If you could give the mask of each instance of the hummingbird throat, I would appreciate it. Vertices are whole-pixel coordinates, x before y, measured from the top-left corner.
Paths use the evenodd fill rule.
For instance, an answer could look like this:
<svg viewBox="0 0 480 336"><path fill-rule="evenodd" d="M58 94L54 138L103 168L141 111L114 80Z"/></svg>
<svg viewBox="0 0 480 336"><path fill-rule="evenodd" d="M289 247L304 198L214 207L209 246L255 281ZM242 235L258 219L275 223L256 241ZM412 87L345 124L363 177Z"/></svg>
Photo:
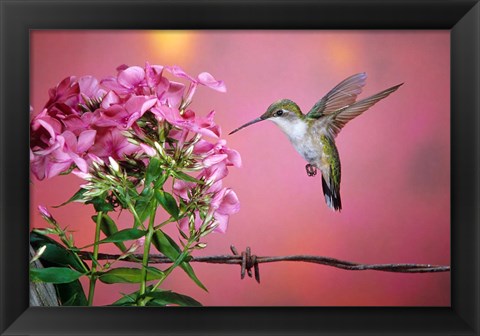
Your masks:
<svg viewBox="0 0 480 336"><path fill-rule="evenodd" d="M307 131L307 123L300 119L288 120L281 118L269 119L272 121L284 132L292 143L300 142L303 141Z"/></svg>

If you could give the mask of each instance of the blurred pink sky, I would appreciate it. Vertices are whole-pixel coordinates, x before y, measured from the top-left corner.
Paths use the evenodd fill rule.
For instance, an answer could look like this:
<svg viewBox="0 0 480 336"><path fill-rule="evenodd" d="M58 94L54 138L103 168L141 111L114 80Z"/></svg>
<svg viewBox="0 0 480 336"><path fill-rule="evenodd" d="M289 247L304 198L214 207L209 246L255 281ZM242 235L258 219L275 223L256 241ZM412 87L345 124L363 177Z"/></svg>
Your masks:
<svg viewBox="0 0 480 336"><path fill-rule="evenodd" d="M303 254L321 255L362 263L420 263L450 265L450 36L448 31L77 31L34 31L31 35L31 105L38 114L48 99L48 90L67 76L93 75L98 78L116 74L115 68L121 64L144 66L145 60L152 64L179 65L192 75L205 71L226 82L227 93L219 93L203 87L198 89L191 108L203 116L214 109L228 146L241 152L244 167L231 170L223 184L235 190L241 202L241 211L231 217L227 234L211 234L207 239L208 247L195 255L230 254L229 246L233 244L241 251L248 245L258 256ZM260 265L261 285L249 278L241 281L239 266L193 264L197 274L210 292L201 291L181 270L176 270L163 287L189 295L209 306L450 306L450 273L407 274L366 271L348 271L307 263L282 262ZM360 99L404 81L402 88L345 126L336 139L342 166L342 213L333 213L325 204L319 175L313 178L306 175L303 161L279 129L268 121L254 125L228 137L228 132L262 114L271 102L286 97L297 102L304 112L341 80L357 72L367 72L368 80ZM58 221L74 230L78 247L90 243L94 235L93 208L76 203L57 209L52 208L68 199L78 190L81 180L72 174L41 182L32 178L31 199L32 228L45 226L36 209L39 204L46 205ZM135 291L137 286L108 286L99 284L95 304L104 306L119 298L121 292ZM129 217L121 216L121 227L129 226ZM104 246L102 251L115 251ZM176 236L174 227L169 232Z"/></svg>

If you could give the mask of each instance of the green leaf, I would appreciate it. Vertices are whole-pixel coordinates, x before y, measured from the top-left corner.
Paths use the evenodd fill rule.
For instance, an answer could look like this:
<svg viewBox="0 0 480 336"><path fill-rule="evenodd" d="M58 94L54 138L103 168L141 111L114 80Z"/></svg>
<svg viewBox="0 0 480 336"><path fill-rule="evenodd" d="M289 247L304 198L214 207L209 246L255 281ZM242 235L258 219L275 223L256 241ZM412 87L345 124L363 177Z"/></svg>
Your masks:
<svg viewBox="0 0 480 336"><path fill-rule="evenodd" d="M157 291L146 294L147 297L151 297L154 298L147 303L148 306L154 305L155 306L163 306L171 304L175 304L181 306L198 307L203 306L199 302L188 296L170 291L165 291L157 290Z"/></svg>
<svg viewBox="0 0 480 336"><path fill-rule="evenodd" d="M125 268L121 267L119 268L112 269L104 273L99 276L99 280L103 282L108 284L117 283L138 283L142 282L142 270L138 268ZM150 266L147 270L147 281L154 280L160 280L165 278L165 274L161 271Z"/></svg>
<svg viewBox="0 0 480 336"><path fill-rule="evenodd" d="M168 179L169 175L165 172L163 172L154 182L154 187L155 189L162 188L166 180Z"/></svg>
<svg viewBox="0 0 480 336"><path fill-rule="evenodd" d="M128 294L120 293L124 296L118 300L111 304L111 306L131 306L136 305L139 295L139 291L135 291L135 292ZM147 286L147 289L150 289L151 287L152 286Z"/></svg>
<svg viewBox="0 0 480 336"><path fill-rule="evenodd" d="M107 214L103 214L101 218L100 228L106 237L109 237L118 232L118 228L114 220ZM123 242L118 242L114 244L124 253L127 249ZM97 215L95 215L91 217L95 223L97 220Z"/></svg>
<svg viewBox="0 0 480 336"><path fill-rule="evenodd" d="M49 261L56 264L56 265L65 267L68 266L72 266L76 270L83 273L84 272L84 268L71 252L67 250L61 246L52 244L47 244L44 252L41 257L41 260Z"/></svg>
<svg viewBox="0 0 480 336"><path fill-rule="evenodd" d="M204 182L193 177L180 171L172 171L173 176L174 176L179 179L189 182L200 183L198 184L203 184Z"/></svg>
<svg viewBox="0 0 480 336"><path fill-rule="evenodd" d="M84 203L89 204L93 204L96 211L99 212L106 212L113 211L114 209L113 205L107 202L105 196L97 196L86 202Z"/></svg>
<svg viewBox="0 0 480 336"><path fill-rule="evenodd" d="M101 240L96 243L90 244L77 249L77 250L81 250L91 246L93 246L97 244L112 243L117 243L126 241L133 240L143 237L147 232L142 230L134 229L125 229L112 234L111 236Z"/></svg>
<svg viewBox="0 0 480 336"><path fill-rule="evenodd" d="M134 301L130 301L133 299L128 297L126 298L121 298L121 299L116 301L109 306L120 307L129 307L136 306L138 302Z"/></svg>
<svg viewBox="0 0 480 336"><path fill-rule="evenodd" d="M119 231L104 239L99 241L99 243L115 243L132 240L138 239L144 236L147 232L142 230L134 229L126 229Z"/></svg>
<svg viewBox="0 0 480 336"><path fill-rule="evenodd" d="M135 210L141 222L144 222L148 217L151 213L154 205L152 201L153 197L153 190L149 189L148 188L148 193L145 195L140 195L137 200L135 204Z"/></svg>
<svg viewBox="0 0 480 336"><path fill-rule="evenodd" d="M44 252L40 258L40 260L45 267L54 266L64 267L69 266L80 272L84 272L84 268L80 262L71 251L68 250L62 245L50 238L36 232L31 232L30 237L30 242L33 248L37 250L42 246L47 246Z"/></svg>
<svg viewBox="0 0 480 336"><path fill-rule="evenodd" d="M179 265L186 273L194 282L194 283L202 289L208 292L208 290L205 286L196 275L191 265L187 262L183 262Z"/></svg>
<svg viewBox="0 0 480 336"><path fill-rule="evenodd" d="M77 294L79 293L74 293L66 302L62 303L62 306L76 306L76 304L74 304L76 300L78 295Z"/></svg>
<svg viewBox="0 0 480 336"><path fill-rule="evenodd" d="M155 232L152 238L152 241L157 250L166 256L174 262L177 260L181 253L181 249L180 248L173 239L166 234L161 230ZM191 265L188 262L184 261L179 264L179 265L194 282L201 288L206 291L209 291L198 278L195 273Z"/></svg>
<svg viewBox="0 0 480 336"><path fill-rule="evenodd" d="M54 285L56 287L62 306L87 306L88 302L82 286L79 280L76 280L69 283L62 284L58 284Z"/></svg>
<svg viewBox="0 0 480 336"><path fill-rule="evenodd" d="M157 250L169 258L170 260L175 261L179 255L180 255L181 251L179 247L173 239L171 238L161 230L157 230L153 236L152 241Z"/></svg>
<svg viewBox="0 0 480 336"><path fill-rule="evenodd" d="M179 213L179 209L175 199L171 194L162 190L155 190L155 196L157 200L168 213L176 219L178 218Z"/></svg>
<svg viewBox="0 0 480 336"><path fill-rule="evenodd" d="M57 208L65 205L72 202L84 200L83 199L84 194L88 191L85 189L81 188L68 200L65 202L59 205L55 206L53 206L53 208Z"/></svg>
<svg viewBox="0 0 480 336"><path fill-rule="evenodd" d="M155 181L161 175L162 171L161 166L160 168L161 162L158 158L152 157L146 171L145 180L145 186L149 186L151 182Z"/></svg>
<svg viewBox="0 0 480 336"><path fill-rule="evenodd" d="M83 274L75 270L69 268L57 267L52 267L48 268L30 268L30 277L31 281L38 281L47 282L55 284L59 284L68 283L77 280Z"/></svg>
<svg viewBox="0 0 480 336"><path fill-rule="evenodd" d="M30 239L30 243L35 250L45 245L48 246L40 258L40 262L45 268L54 267L64 267L69 265L78 271L83 273L85 271L80 262L74 255L74 254L52 239L44 235L35 232L31 232ZM79 280L76 280L69 283L59 284L54 284L62 306L86 306L88 303L82 286ZM88 265L84 264L87 269L88 269Z"/></svg>

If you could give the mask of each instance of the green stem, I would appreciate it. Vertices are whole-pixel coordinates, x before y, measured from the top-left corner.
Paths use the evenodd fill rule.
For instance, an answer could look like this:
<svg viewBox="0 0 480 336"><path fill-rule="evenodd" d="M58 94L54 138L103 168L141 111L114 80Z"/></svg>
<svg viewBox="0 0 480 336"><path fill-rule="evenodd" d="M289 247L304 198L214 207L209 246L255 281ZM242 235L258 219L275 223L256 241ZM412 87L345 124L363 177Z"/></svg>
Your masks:
<svg viewBox="0 0 480 336"><path fill-rule="evenodd" d="M172 265L164 272L165 276L160 280L152 287L152 291L155 291L163 282L174 269L181 263L177 262L176 262ZM178 260L183 259L183 261L186 257L186 254L188 254L188 248L189 250L191 244L193 243L194 239L192 239L187 242L182 252L177 259Z"/></svg>
<svg viewBox="0 0 480 336"><path fill-rule="evenodd" d="M176 220L172 217L170 217L170 218L159 224L154 227L154 229L155 231L160 229L167 224L177 221L177 220ZM179 220L180 219L182 218L177 219Z"/></svg>
<svg viewBox="0 0 480 336"><path fill-rule="evenodd" d="M169 267L164 273L164 277L160 280L152 287L151 292L155 291L164 281L180 263L178 260L184 260L188 254L188 250L189 250L191 244L195 241L195 237L191 237L191 238L187 243L184 248L182 252L174 263L174 264ZM142 300L139 305L143 305L142 306L146 305L150 299L152 299L147 297Z"/></svg>
<svg viewBox="0 0 480 336"><path fill-rule="evenodd" d="M93 251L92 264L92 268L90 276L89 290L88 301L88 305L92 307L94 295L97 276L95 273L96 272L99 247L98 241L100 240L100 229L103 213L104 212L100 211L97 216L95 232L95 237Z"/></svg>
<svg viewBox="0 0 480 336"><path fill-rule="evenodd" d="M76 251L77 249L75 246L70 243L70 241L66 236L64 231L59 227L58 227L60 234L59 232L59 237L61 240L65 245L72 253L77 260L80 264L86 273L90 272L90 271L86 266L84 262L80 257Z"/></svg>
<svg viewBox="0 0 480 336"><path fill-rule="evenodd" d="M142 268L141 273L142 277L142 281L140 285L140 289L139 293L141 297L145 294L147 285L148 265L150 249L151 244L153 235L155 231L154 224L155 216L157 208L156 200L152 200L153 204L152 211L150 215L148 229L147 233L145 237L144 245L144 249L142 263ZM147 302L145 300L141 300L139 303L140 306L144 306Z"/></svg>
<svg viewBox="0 0 480 336"><path fill-rule="evenodd" d="M135 224L134 223L134 228L138 228L136 227L140 226L144 229L143 223L141 221L133 205L134 204L129 203L128 206L130 211L133 215L134 216L134 220Z"/></svg>

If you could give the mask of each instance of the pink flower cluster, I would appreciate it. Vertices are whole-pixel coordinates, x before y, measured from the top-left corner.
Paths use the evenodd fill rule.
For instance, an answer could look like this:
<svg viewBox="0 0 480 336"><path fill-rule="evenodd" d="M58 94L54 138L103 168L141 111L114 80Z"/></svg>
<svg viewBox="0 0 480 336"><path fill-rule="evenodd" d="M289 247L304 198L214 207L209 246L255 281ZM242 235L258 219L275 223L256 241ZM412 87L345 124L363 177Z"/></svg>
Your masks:
<svg viewBox="0 0 480 336"><path fill-rule="evenodd" d="M221 92L225 92L224 82L215 80L209 73L202 73L196 78L187 74L177 66L167 67L156 65L150 66L148 62L144 68L136 66L128 67L124 65L117 68L118 76L106 78L100 81L90 76L66 78L49 91L50 98L42 111L31 120L31 166L33 174L39 179L50 178L68 170L74 163L83 173L87 171L93 156L106 160L109 156L119 161L125 156L142 149L132 144L122 135L122 131L136 127L135 123L148 109L161 121L165 119L174 125L187 128L192 131L218 137L221 133L213 121L213 112L205 118L198 118L191 110L181 116L179 109L182 103L185 107L190 102L197 86L201 84ZM182 79L187 79L190 83L187 90L184 84L168 80L163 74L164 70Z"/></svg>
<svg viewBox="0 0 480 336"><path fill-rule="evenodd" d="M201 139L195 146L193 153L204 159L202 161L204 168L197 178L204 179L209 187L206 193L212 195L212 199L209 205L208 215L213 216L217 225L215 231L225 233L228 223L229 215L239 211L239 201L234 191L229 188L222 188L222 180L228 173L227 166L233 166L240 167L241 163L241 158L237 151L227 148L225 140L220 140L216 145ZM189 200L188 192L195 187L196 183L177 180L174 185L174 192L180 197L185 200ZM195 226L197 229L202 225L202 221L197 211L195 218ZM180 221L180 226L184 228L188 227L189 221L187 217Z"/></svg>
<svg viewBox="0 0 480 336"><path fill-rule="evenodd" d="M93 168L92 162L100 160L107 162L111 158L121 162L127 155L140 154L155 155L155 150L149 145L142 143L138 145L131 143L125 135L125 130L141 138L146 135L137 121L149 111L159 123L166 122L174 126L169 136L178 141L177 146L182 146L190 132L203 138L193 147L193 154L200 162L201 171L199 176L206 179L211 187L208 192L213 194L211 206L214 216L220 223L218 231L224 231L229 214L237 212L239 208L238 199L233 191L222 187L221 181L228 173L227 166L241 166L240 154L226 147L226 141L220 139L221 133L220 127L214 123L214 110L205 116L198 116L192 111L187 109L198 86L202 85L220 92L226 92L224 83L215 79L211 74L204 72L195 77L189 75L177 66L151 65L147 63L144 67L123 65L117 68L117 75L98 80L91 76L66 78L49 91L49 99L43 110L32 118L30 126L30 157L32 173L40 180L51 178L77 167L81 176ZM177 182L174 193L187 200L185 190L192 186L187 182ZM186 84L170 80L165 77L166 73L183 80ZM211 138L217 143L212 143L203 139L204 136Z"/></svg>

